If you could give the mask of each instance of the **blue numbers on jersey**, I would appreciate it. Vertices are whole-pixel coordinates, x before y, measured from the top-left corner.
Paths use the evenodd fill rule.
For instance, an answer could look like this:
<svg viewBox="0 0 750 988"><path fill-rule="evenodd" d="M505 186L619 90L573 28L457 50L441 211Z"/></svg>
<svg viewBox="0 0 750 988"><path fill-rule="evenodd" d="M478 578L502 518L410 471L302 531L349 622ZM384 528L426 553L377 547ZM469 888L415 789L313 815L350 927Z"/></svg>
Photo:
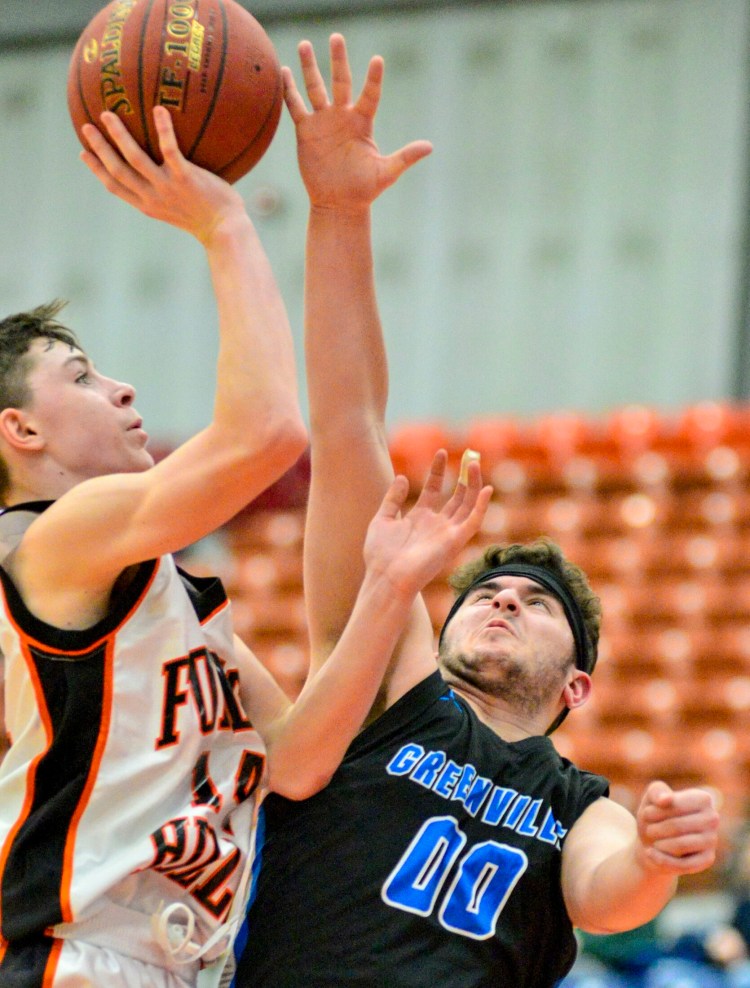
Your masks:
<svg viewBox="0 0 750 988"><path fill-rule="evenodd" d="M524 852L510 846L490 841L475 845L459 858L467 839L453 817L432 817L422 827L383 886L382 897L390 906L424 916L432 914L450 870L458 858L457 872L445 894L438 915L439 922L449 931L475 939L486 939L494 935L497 920L514 887L529 863Z"/></svg>
<svg viewBox="0 0 750 988"><path fill-rule="evenodd" d="M383 888L383 898L390 904L404 910L426 916L431 913L448 871L466 842L466 838L452 817L438 817L429 820L423 825Z"/></svg>

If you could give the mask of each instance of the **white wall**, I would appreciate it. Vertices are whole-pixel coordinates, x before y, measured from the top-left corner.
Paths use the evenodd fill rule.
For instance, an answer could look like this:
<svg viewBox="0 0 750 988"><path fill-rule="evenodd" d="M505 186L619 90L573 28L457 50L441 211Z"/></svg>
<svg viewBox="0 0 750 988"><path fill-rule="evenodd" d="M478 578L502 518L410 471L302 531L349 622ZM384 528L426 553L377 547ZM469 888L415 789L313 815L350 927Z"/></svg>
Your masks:
<svg viewBox="0 0 750 988"><path fill-rule="evenodd" d="M372 51L386 58L386 88L375 137L388 152L416 136L432 139L436 150L375 207L378 280L392 368L391 419L438 417L461 422L475 414L509 410L525 414L562 406L597 411L630 400L671 406L730 393L739 302L746 181L748 0L572 0L560 3L540 3L288 25L270 32L282 60L296 66L295 42L310 36L322 54L330 29L344 27L358 81ZM211 412L216 319L201 250L184 235L146 219L103 192L81 163L64 101L68 51L43 51L0 57L0 313L12 312L60 294L72 300L67 317L103 370L137 384L139 408L153 434L173 439L201 427ZM292 127L286 117L265 160L238 185L254 210L268 187L279 202L274 213L256 218L284 292L298 340L301 333L302 267L306 201L296 169Z"/></svg>

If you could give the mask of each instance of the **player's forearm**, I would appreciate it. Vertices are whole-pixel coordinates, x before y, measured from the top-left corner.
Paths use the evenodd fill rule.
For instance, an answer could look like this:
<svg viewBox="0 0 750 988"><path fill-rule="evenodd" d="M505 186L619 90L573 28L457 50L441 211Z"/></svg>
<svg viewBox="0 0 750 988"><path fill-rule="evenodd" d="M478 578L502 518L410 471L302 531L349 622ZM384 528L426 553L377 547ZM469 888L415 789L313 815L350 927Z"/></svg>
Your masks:
<svg viewBox="0 0 750 988"><path fill-rule="evenodd" d="M348 621L364 571L361 555L365 532L393 475L386 441L384 419L387 388L387 367L375 297L370 240L370 210L368 206L357 212L311 209L308 223L305 290L305 345L313 463L305 545L305 588L313 667L324 660Z"/></svg>
<svg viewBox="0 0 750 988"><path fill-rule="evenodd" d="M312 425L317 435L334 434L337 430L358 429L371 417L381 421L384 416L388 384L387 365L376 298L371 242L371 219L369 206L355 211L311 208L308 222L305 291L305 342L307 366L315 369L316 386L310 389L310 408Z"/></svg>
<svg viewBox="0 0 750 988"><path fill-rule="evenodd" d="M299 408L294 350L287 314L269 262L251 221L244 212L238 211L225 220L213 233L206 247L217 304L220 334L214 416L214 425L256 452L265 450L287 461L285 468L292 464L304 447L306 437Z"/></svg>
<svg viewBox="0 0 750 988"><path fill-rule="evenodd" d="M273 789L293 799L307 798L326 785L366 718L376 698L384 673L398 641L409 619L416 593L396 593L385 578L367 573L347 626L327 662L307 683L295 704L273 731L268 739L270 783Z"/></svg>
<svg viewBox="0 0 750 988"><path fill-rule="evenodd" d="M589 886L581 897L577 915L572 917L576 925L590 933L612 933L633 929L653 919L673 897L677 887L677 876L651 867L644 861L638 851L638 845L634 844L613 853L610 857L603 860L591 875Z"/></svg>

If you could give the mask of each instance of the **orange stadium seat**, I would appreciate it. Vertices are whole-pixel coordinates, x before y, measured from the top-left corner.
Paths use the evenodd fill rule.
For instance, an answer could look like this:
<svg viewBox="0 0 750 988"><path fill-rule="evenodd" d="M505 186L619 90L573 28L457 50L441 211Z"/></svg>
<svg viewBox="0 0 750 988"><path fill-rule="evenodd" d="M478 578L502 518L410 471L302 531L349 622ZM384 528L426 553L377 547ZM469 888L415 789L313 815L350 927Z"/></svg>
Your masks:
<svg viewBox="0 0 750 988"><path fill-rule="evenodd" d="M664 675L654 675L642 678L634 677L623 678L603 677L596 680L589 705L599 723L618 727L632 726L667 725L676 723L681 718L685 681Z"/></svg>
<svg viewBox="0 0 750 988"><path fill-rule="evenodd" d="M615 409L605 417L603 425L604 434L617 446L623 456L629 458L646 450L654 448L669 430L668 421L656 408L640 404L630 404Z"/></svg>
<svg viewBox="0 0 750 988"><path fill-rule="evenodd" d="M743 539L735 534L713 530L705 531L696 530L683 532L671 532L666 539L643 540L638 547L642 569L652 577L694 573L708 576L719 573L729 575L750 571L750 557Z"/></svg>
<svg viewBox="0 0 750 988"><path fill-rule="evenodd" d="M259 636L286 637L293 640L306 635L306 617L303 597L301 592L280 594L271 589L266 592L254 592L244 597L232 599L233 612L238 634L251 645Z"/></svg>
<svg viewBox="0 0 750 988"><path fill-rule="evenodd" d="M694 736L686 731L676 732L668 727L654 725L648 728L637 726L618 727L598 725L595 731L579 730L573 726L573 716L560 731L565 731L565 744L571 752L573 760L582 767L608 776L646 781L653 778L698 780L705 777L705 756L701 756L699 750L700 735Z"/></svg>
<svg viewBox="0 0 750 988"><path fill-rule="evenodd" d="M715 623L727 620L737 620L750 613L750 582L746 579L728 580L717 576L712 579L700 578L694 573L687 572L684 579L677 575L672 579L661 578L657 581L634 580L611 585L611 592L618 614L633 624L663 624L689 627L694 624Z"/></svg>
<svg viewBox="0 0 750 988"><path fill-rule="evenodd" d="M304 533L305 511L303 507L283 509L265 509L244 513L225 526L224 533L231 549L238 552L272 549L280 547L297 549L301 551Z"/></svg>
<svg viewBox="0 0 750 988"><path fill-rule="evenodd" d="M530 434L552 461L566 461L578 454L582 454L598 445L600 434L597 421L591 417L575 411L563 410L541 415L532 421L529 428Z"/></svg>
<svg viewBox="0 0 750 988"><path fill-rule="evenodd" d="M574 561L580 565L588 575L594 586L607 582L611 583L620 579L626 579L641 573L644 567L642 540L635 534L606 533L602 534L595 533L586 538L581 538L576 546Z"/></svg>
<svg viewBox="0 0 750 988"><path fill-rule="evenodd" d="M674 532L707 531L722 531L732 533L750 530L750 490L739 488L732 490L712 485L687 490L673 494L663 502L662 513L662 525Z"/></svg>
<svg viewBox="0 0 750 988"><path fill-rule="evenodd" d="M702 674L698 671L691 685L691 694L685 698L684 712L686 719L738 731L744 731L750 717L750 675L743 671L720 671L712 675L708 669Z"/></svg>
<svg viewBox="0 0 750 988"><path fill-rule="evenodd" d="M463 435L467 446L479 452L490 467L500 460L513 457L516 453L523 456L522 427L520 421L513 417L496 416L472 419L465 428Z"/></svg>
<svg viewBox="0 0 750 988"><path fill-rule="evenodd" d="M705 401L686 406L679 415L676 422L676 437L695 447L704 449L722 445L734 445L747 446L750 442L750 405L721 401Z"/></svg>
<svg viewBox="0 0 750 988"><path fill-rule="evenodd" d="M304 641L292 641L287 640L278 642L262 642L258 648L257 653L263 663L290 698L296 699L304 684L309 668L309 654Z"/></svg>
<svg viewBox="0 0 750 988"><path fill-rule="evenodd" d="M679 433L676 416L646 405L635 404L616 409L605 420L604 431L619 452L623 468L631 470L633 482L644 487L677 486L700 481L707 473L702 451L685 442Z"/></svg>
<svg viewBox="0 0 750 988"><path fill-rule="evenodd" d="M605 608L603 633L600 651L605 650L609 667L614 671L628 676L634 670L642 670L644 673L683 676L694 668L708 649L715 648L715 638L714 629L702 623L688 628L681 622L652 627L641 624L634 625L623 623L610 626Z"/></svg>
<svg viewBox="0 0 750 988"><path fill-rule="evenodd" d="M463 451L455 434L441 422L435 421L403 423L393 428L389 436L389 448L395 471L407 477L413 492L417 492L421 487L426 477L435 454L441 447L449 453L449 464L455 473Z"/></svg>
<svg viewBox="0 0 750 988"><path fill-rule="evenodd" d="M750 672L750 613L735 621L729 620L724 622L718 627L714 629L710 644L701 655L705 655L705 666L709 671L717 666L720 661L729 665L739 673L744 672Z"/></svg>
<svg viewBox="0 0 750 988"><path fill-rule="evenodd" d="M511 417L480 417L470 420L463 432L464 444L481 454L486 474L495 487L497 495L508 494L536 488L547 489L561 484L560 465L551 461L547 449L539 440L529 422Z"/></svg>
<svg viewBox="0 0 750 988"><path fill-rule="evenodd" d="M226 586L231 596L242 595L271 590L284 591L302 587L302 555L298 547L281 546L255 552L244 552L236 557L233 573Z"/></svg>

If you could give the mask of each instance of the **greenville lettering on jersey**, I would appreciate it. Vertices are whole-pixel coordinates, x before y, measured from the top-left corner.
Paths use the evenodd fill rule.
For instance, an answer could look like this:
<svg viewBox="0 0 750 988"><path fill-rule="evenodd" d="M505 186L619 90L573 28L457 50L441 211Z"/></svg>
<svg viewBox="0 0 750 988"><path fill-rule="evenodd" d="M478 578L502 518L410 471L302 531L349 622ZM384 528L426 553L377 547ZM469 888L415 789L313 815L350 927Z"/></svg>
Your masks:
<svg viewBox="0 0 750 988"><path fill-rule="evenodd" d="M198 715L201 733L206 735L218 729L235 731L250 729L251 725L242 710L234 691L238 678L237 670L223 670L224 663L214 652L202 647L163 664L162 671L163 684L162 727L156 742L157 749L176 744L181 738L177 723L180 711L192 700Z"/></svg>
<svg viewBox="0 0 750 988"><path fill-rule="evenodd" d="M544 805L545 801L513 789L494 785L491 780L481 776L471 764L459 765L440 750L426 750L417 743L404 744L385 768L390 775L403 777L430 790L447 801L458 801L472 817L477 817L481 809L481 821L491 826L501 826L561 849L561 842L567 831L553 815L551 807Z"/></svg>

